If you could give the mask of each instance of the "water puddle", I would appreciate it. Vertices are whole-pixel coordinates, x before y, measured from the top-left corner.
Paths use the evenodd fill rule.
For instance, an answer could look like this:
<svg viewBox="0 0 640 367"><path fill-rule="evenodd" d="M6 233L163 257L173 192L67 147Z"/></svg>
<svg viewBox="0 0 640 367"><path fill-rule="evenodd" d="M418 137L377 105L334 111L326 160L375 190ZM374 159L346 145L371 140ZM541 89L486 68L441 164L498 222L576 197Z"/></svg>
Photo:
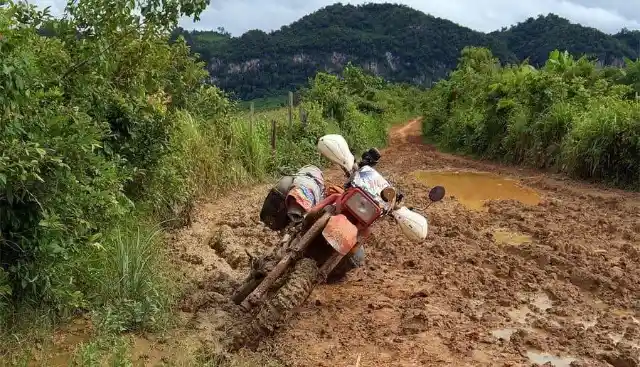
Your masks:
<svg viewBox="0 0 640 367"><path fill-rule="evenodd" d="M540 365L544 365L546 363L550 363L556 367L570 367L571 363L578 359L572 357L566 356L557 356L532 350L527 350L527 356L530 362Z"/></svg>
<svg viewBox="0 0 640 367"><path fill-rule="evenodd" d="M45 354L39 362L43 365L56 366L68 366L70 361L73 359L76 349L86 342L90 341L92 328L90 322L82 318L76 318L67 325L54 333L53 340L53 344L50 349L46 349Z"/></svg>
<svg viewBox="0 0 640 367"><path fill-rule="evenodd" d="M608 335L609 339L616 345L621 342L623 338L623 334L613 333L612 333Z"/></svg>
<svg viewBox="0 0 640 367"><path fill-rule="evenodd" d="M524 234L502 230L497 230L493 232L494 239L498 244L518 246L519 245L532 242L532 237Z"/></svg>
<svg viewBox="0 0 640 367"><path fill-rule="evenodd" d="M609 307L606 303L599 299L588 295L584 295L584 297L588 304L589 304L595 309L600 311L604 311L609 309Z"/></svg>
<svg viewBox="0 0 640 367"><path fill-rule="evenodd" d="M535 295L531 302L532 306L533 305L544 312L545 312L550 308L551 308L553 304L551 300L546 293L540 293Z"/></svg>
<svg viewBox="0 0 640 367"><path fill-rule="evenodd" d="M589 329L597 325L597 319L595 320L578 319L574 319L574 322L577 324L582 325L585 329Z"/></svg>
<svg viewBox="0 0 640 367"><path fill-rule="evenodd" d="M516 309L512 309L507 312L508 315L512 320L513 321L517 323L524 324L526 323L527 316L532 313L529 307L527 306L523 306L523 307Z"/></svg>
<svg viewBox="0 0 640 367"><path fill-rule="evenodd" d="M516 181L492 174L483 172L428 171L416 171L415 176L419 181L430 186L440 185L445 187L448 195L452 195L461 203L470 209L477 210L482 210L485 201L490 200L516 200L528 205L537 205L540 201L540 196L536 191L530 188L522 186Z"/></svg>
<svg viewBox="0 0 640 367"><path fill-rule="evenodd" d="M501 339L506 341L510 340L511 336L519 329L511 328L503 328L501 329L496 329L491 331L491 335L497 339Z"/></svg>

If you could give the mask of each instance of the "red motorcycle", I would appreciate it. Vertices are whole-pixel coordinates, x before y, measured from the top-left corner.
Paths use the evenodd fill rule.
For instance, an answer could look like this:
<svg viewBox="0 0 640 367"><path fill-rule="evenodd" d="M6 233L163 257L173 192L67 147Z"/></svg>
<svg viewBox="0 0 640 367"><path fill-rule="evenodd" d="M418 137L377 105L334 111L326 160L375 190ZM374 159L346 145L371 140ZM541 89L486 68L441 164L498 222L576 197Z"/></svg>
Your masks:
<svg viewBox="0 0 640 367"><path fill-rule="evenodd" d="M325 282L334 272L343 273L347 268L347 259L355 254L374 222L390 214L406 236L415 241L421 241L426 238L428 227L427 218L401 205L403 197L374 167L381 155L374 148L365 153L357 164L343 136L331 134L318 139L318 148L322 155L340 166L349 178L343 189L329 195L305 213L300 221L291 225L292 237L273 253L258 259L252 259L250 273L231 299L245 311L253 314L252 320L234 338L231 348L233 350L243 347L255 347L263 335L270 333L288 318L294 309L304 302L317 284ZM440 201L445 195L444 187L436 186L428 194L432 202ZM285 208L285 198L283 194L280 206Z"/></svg>

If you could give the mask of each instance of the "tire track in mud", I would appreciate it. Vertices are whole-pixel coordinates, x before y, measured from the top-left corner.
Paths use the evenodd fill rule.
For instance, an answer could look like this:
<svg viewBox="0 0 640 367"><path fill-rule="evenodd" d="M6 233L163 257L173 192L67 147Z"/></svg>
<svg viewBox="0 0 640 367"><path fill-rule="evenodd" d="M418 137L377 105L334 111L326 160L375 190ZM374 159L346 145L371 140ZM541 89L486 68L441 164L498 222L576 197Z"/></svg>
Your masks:
<svg viewBox="0 0 640 367"><path fill-rule="evenodd" d="M317 287L297 315L272 337L263 341L260 352L292 366L352 366L360 355L360 366L519 366L551 360L558 366L578 365L591 366L638 366L640 351L640 195L575 182L556 175L496 165L441 153L421 143L419 120L392 130L390 147L384 150L378 170L405 192L408 206L426 207L428 187L412 174L417 170L460 171L482 171L512 178L536 190L542 198L538 205L528 206L512 200L489 201L482 211L469 210L451 195L423 212L429 219L429 234L426 243L411 244L390 221L378 222L366 246L367 265L350 273L342 283ZM261 185L197 206L192 226L172 232L172 251L186 283L185 296L180 305L183 328L165 350L180 350L184 353L204 343L209 349L221 348L219 341L228 337L232 322L241 316L227 298L245 274L249 253L258 253L276 244L279 236L258 223L258 212L270 185ZM501 243L494 230L503 229L525 235L530 239L519 244ZM328 170L326 176L328 182L340 183L342 178L338 170Z"/></svg>

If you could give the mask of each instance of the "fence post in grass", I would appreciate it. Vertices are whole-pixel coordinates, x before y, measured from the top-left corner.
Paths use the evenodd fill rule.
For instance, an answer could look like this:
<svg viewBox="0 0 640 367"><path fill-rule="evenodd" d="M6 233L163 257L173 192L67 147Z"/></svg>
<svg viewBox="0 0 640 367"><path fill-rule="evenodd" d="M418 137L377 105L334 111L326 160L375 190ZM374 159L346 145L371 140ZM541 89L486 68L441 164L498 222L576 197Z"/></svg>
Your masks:
<svg viewBox="0 0 640 367"><path fill-rule="evenodd" d="M289 124L289 128L291 128L293 123L293 92L289 91L288 96L288 104Z"/></svg>
<svg viewBox="0 0 640 367"><path fill-rule="evenodd" d="M253 131L254 117L254 101L250 102L250 115L249 128L249 132L251 136Z"/></svg>
<svg viewBox="0 0 640 367"><path fill-rule="evenodd" d="M306 112L303 108L304 107L300 106L300 120L303 127L306 129L308 116Z"/></svg>
<svg viewBox="0 0 640 367"><path fill-rule="evenodd" d="M272 120L271 123L271 141L272 155L273 160L274 158L274 162L275 164L276 148L276 120Z"/></svg>

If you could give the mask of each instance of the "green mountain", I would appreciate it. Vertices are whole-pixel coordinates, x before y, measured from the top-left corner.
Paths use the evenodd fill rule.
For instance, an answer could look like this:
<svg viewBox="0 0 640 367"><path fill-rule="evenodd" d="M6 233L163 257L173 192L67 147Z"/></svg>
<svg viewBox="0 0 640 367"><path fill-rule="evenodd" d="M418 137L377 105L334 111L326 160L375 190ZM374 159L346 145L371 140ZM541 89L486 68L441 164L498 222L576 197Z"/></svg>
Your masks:
<svg viewBox="0 0 640 367"><path fill-rule="evenodd" d="M537 65L544 64L549 57L549 53L556 49L566 50L575 55L588 55L608 65L622 64L624 57L637 58L637 45L630 47L633 42L632 37L626 37L621 34L612 36L593 28L571 23L565 19L553 14L531 18L508 29L490 33L490 35L502 40L519 60L529 59L530 64Z"/></svg>
<svg viewBox="0 0 640 367"><path fill-rule="evenodd" d="M213 83L245 100L278 95L301 86L318 71L339 72L349 61L389 80L428 86L447 75L456 65L461 50L466 46L486 46L505 64L528 58L533 65L544 63L551 51L557 48L576 54L586 54L597 58L607 64L618 64L626 57L637 58L640 32L624 30L616 35L609 35L593 28L585 27L554 15L531 18L510 28L488 34L472 30L447 20L431 16L403 5L387 4L368 4L359 6L336 4L321 9L271 33L255 30L249 31L239 37L232 37L222 29L215 31L186 31L179 28L174 33L174 37L181 34L206 63Z"/></svg>

